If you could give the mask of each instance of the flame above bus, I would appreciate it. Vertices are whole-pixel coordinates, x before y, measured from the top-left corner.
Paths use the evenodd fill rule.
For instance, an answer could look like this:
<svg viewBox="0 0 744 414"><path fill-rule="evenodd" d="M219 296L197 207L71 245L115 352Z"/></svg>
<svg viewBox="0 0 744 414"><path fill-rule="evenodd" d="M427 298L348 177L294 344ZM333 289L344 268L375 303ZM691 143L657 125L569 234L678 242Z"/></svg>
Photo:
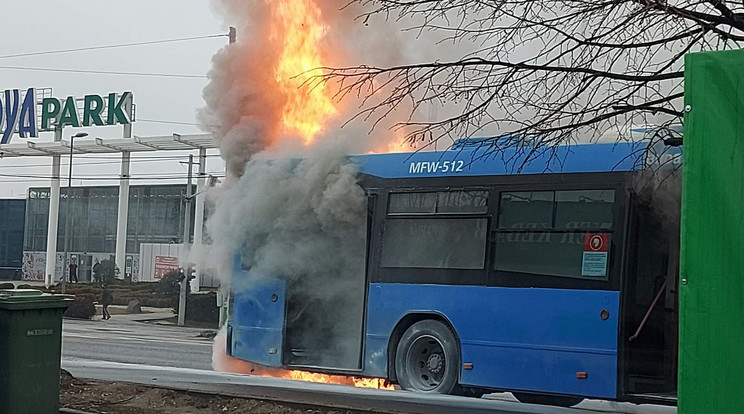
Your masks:
<svg viewBox="0 0 744 414"><path fill-rule="evenodd" d="M270 0L272 21L270 37L281 48L275 75L277 87L286 98L282 113L282 123L286 132L299 135L306 145L311 145L315 137L323 128L327 120L337 112L330 93L324 84L306 84L322 65L320 46L326 30L322 20L322 11L313 0Z"/></svg>

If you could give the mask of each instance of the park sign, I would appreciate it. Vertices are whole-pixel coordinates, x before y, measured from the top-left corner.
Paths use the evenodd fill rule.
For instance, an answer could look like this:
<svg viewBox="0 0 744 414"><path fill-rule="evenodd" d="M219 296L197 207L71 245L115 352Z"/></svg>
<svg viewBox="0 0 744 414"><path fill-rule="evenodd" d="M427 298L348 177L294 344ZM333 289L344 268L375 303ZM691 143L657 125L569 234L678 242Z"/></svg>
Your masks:
<svg viewBox="0 0 744 414"><path fill-rule="evenodd" d="M13 89L0 92L0 143L7 144L15 134L22 138L38 138L38 133L58 130L67 126L78 127L129 125L134 121L134 109L132 93L128 92L103 95L92 94L81 97L69 96L63 99L56 98L51 96L51 88L42 89L30 88L26 90Z"/></svg>

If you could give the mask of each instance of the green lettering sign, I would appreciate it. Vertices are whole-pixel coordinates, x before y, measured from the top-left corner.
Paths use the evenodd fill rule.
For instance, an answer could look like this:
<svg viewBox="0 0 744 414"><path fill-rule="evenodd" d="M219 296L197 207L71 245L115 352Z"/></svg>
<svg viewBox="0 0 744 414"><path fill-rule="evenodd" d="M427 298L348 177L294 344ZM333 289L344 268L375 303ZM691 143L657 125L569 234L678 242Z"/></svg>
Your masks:
<svg viewBox="0 0 744 414"><path fill-rule="evenodd" d="M67 98L63 107L59 121L59 127L69 126L76 127L80 127L79 119L77 114L77 110L75 98L71 96Z"/></svg>
<svg viewBox="0 0 744 414"><path fill-rule="evenodd" d="M125 92L120 96L118 102L116 99L116 94L114 93L109 94L108 99L108 110L107 125L121 124L126 125L130 123L130 121L127 115L122 108L131 98L131 92Z"/></svg>
<svg viewBox="0 0 744 414"><path fill-rule="evenodd" d="M42 109L41 130L47 130L50 128L49 124L51 119L56 119L59 114L61 108L61 104L59 100L55 98L44 98L42 101Z"/></svg>
<svg viewBox="0 0 744 414"><path fill-rule="evenodd" d="M103 126L104 122L101 117L101 114L104 108L104 103L103 98L97 95L86 95L84 99L83 126L89 126L94 125L99 126Z"/></svg>
<svg viewBox="0 0 744 414"><path fill-rule="evenodd" d="M60 99L51 97L42 99L40 114L41 113L40 131L49 131L67 126L74 127L109 126L120 125L131 125L133 116L133 92L125 92L120 95L116 93L112 93L105 95L85 95L83 99L70 96L65 99Z"/></svg>

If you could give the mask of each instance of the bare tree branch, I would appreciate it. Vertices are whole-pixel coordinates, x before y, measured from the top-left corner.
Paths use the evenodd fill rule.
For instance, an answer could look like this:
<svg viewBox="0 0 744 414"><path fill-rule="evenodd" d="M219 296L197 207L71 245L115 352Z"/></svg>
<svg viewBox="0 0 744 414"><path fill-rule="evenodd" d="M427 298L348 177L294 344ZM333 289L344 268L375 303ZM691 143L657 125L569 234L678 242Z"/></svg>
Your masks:
<svg viewBox="0 0 744 414"><path fill-rule="evenodd" d="M442 55L437 60L386 67L360 66L334 68L326 67L307 83L334 85L337 99L356 95L361 103L357 117L371 121L374 129L383 120L404 109L410 112L406 120L397 122L394 127L406 131L406 139L412 142L433 141L446 137L452 139L486 133L495 137L518 136L521 140L509 140L508 145L518 146L528 142L537 146L553 146L591 137L597 138L610 129L622 135L633 125L651 123L665 124L680 122L685 52L740 48L744 39L744 4L715 0L349 0L348 5L362 5L365 12L358 17L372 26L376 18L398 21L425 37L440 33L440 41L426 45L436 53L448 44L460 45L464 50L460 56ZM442 107L445 115L438 119L427 119L421 114L433 106Z"/></svg>

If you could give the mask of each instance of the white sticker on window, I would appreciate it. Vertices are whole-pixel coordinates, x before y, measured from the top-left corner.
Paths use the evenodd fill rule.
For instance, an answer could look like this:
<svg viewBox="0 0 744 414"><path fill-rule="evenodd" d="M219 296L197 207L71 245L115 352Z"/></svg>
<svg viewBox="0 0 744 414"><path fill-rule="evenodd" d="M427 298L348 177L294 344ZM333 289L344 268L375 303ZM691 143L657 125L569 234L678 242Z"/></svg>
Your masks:
<svg viewBox="0 0 744 414"><path fill-rule="evenodd" d="M610 240L609 234L605 233L586 233L584 240L584 249L582 257L582 269L581 276L596 277L603 277L607 275L607 268Z"/></svg>

